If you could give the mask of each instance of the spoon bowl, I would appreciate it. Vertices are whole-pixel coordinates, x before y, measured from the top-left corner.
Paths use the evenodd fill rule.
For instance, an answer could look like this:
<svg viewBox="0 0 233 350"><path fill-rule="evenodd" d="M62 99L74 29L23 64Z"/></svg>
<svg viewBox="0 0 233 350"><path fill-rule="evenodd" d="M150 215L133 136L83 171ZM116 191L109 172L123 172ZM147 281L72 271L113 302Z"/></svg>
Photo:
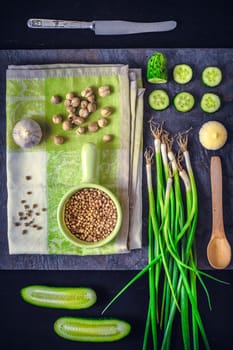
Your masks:
<svg viewBox="0 0 233 350"><path fill-rule="evenodd" d="M209 262L212 267L216 269L223 269L227 267L230 263L231 259L231 247L227 240L228 239L221 238L214 236L212 236L212 238L209 243L207 249L207 254Z"/></svg>
<svg viewBox="0 0 233 350"><path fill-rule="evenodd" d="M220 157L215 156L211 158L211 166L210 170L211 176L211 182L212 204L212 231L211 235L210 240L207 247L207 257L210 264L213 268L218 269L223 269L227 267L230 263L231 259L231 247L227 239L224 229L223 216L222 193L222 170L221 161Z"/></svg>

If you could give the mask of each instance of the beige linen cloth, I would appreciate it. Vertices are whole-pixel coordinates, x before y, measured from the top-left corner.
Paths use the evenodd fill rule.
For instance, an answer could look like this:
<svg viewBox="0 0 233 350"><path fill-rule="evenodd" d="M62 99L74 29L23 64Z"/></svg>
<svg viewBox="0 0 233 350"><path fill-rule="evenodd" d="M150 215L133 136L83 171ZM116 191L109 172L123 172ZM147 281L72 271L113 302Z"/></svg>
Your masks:
<svg viewBox="0 0 233 350"><path fill-rule="evenodd" d="M142 221L141 190L142 162L143 93L141 69L132 69L125 65L109 65L54 64L52 65L9 66L7 72L6 110L7 118L7 176L8 198L8 238L10 254L57 254L90 255L126 253L133 249L141 249ZM121 229L116 239L102 247L91 249L78 247L68 241L59 230L57 219L57 210L60 200L66 192L78 185L81 179L80 158L81 148L84 142L95 142L98 151L97 172L99 182L114 192L119 199L123 213L123 221ZM79 95L84 88L91 86L95 89L103 85L111 86L111 94L104 98L97 97L97 111L90 116L90 122L98 119L102 107L111 105L113 112L105 129L94 133L88 133L80 137L76 135L74 130L64 132L59 125L52 124L52 115L59 113L63 115L66 113L64 104L53 105L50 100L52 95L57 94L65 98L66 92L73 91ZM30 149L19 148L14 142L12 135L12 130L16 122L26 118L30 118L35 120L41 125L44 137L40 144ZM58 132L65 135L66 141L61 147L53 144L53 136ZM30 210L32 219L28 226L24 227L28 220L19 222L19 214L26 211ZM104 144L101 140L105 133L114 135L113 141Z"/></svg>

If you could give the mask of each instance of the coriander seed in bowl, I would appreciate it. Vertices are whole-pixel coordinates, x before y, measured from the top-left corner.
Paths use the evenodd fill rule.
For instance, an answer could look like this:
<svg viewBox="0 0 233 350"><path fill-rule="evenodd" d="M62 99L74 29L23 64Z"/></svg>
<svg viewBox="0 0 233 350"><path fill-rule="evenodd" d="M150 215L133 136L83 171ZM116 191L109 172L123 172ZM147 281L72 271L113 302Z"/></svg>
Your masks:
<svg viewBox="0 0 233 350"><path fill-rule="evenodd" d="M96 188L84 188L79 190L72 195L66 203L64 213L64 220L67 227L71 233L81 240L89 242L96 242L105 239L113 230L117 221L117 210L115 205L111 198L104 192Z"/></svg>

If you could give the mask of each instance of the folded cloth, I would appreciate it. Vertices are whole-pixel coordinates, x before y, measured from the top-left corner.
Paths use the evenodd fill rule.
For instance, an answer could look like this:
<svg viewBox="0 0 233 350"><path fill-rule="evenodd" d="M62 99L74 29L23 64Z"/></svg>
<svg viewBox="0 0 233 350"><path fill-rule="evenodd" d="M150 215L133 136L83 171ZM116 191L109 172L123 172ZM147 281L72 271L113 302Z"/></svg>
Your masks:
<svg viewBox="0 0 233 350"><path fill-rule="evenodd" d="M143 104L143 90L141 86L141 70L129 69L127 65L93 65L61 64L59 65L22 66L9 66L7 72L6 110L7 118L7 176L8 198L8 238L10 254L66 254L89 255L127 253L132 249L141 248L141 197L139 201L142 164L141 159ZM97 169L97 177L100 183L110 189L119 199L123 213L123 221L121 229L115 240L99 248L80 248L69 242L60 231L57 222L57 209L60 201L64 194L79 185L82 175L80 164L80 152L84 142L92 142L96 144L98 150ZM82 90L90 86L95 90L100 86L109 85L112 93L105 97L97 97L97 110L88 117L89 122L98 120L100 113L100 109L105 106L110 106L114 112L108 117L110 123L104 128L95 133L88 133L78 137L73 129L69 131L64 131L60 124L54 124L51 117L55 114L67 115L66 108L63 103L51 104L51 95L58 95L64 97L70 90L80 96ZM12 130L17 121L29 118L39 123L43 131L43 139L40 144L29 149L17 147L12 137ZM54 144L53 137L57 134L65 136L65 143L59 146ZM104 134L112 134L114 139L108 143L103 143L102 138Z"/></svg>

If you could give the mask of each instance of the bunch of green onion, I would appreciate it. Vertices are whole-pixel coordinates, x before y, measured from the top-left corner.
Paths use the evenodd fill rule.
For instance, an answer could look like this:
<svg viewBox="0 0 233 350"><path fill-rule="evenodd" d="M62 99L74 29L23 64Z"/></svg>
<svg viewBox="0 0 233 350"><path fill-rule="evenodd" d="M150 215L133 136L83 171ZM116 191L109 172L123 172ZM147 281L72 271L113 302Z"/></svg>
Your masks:
<svg viewBox="0 0 233 350"><path fill-rule="evenodd" d="M206 349L210 349L210 347L198 307L197 284L197 279L204 289L211 309L208 291L201 275L216 279L197 268L197 261L195 247L195 236L198 214L198 204L197 189L188 149L188 132L177 135L176 139L178 146L178 156L176 158L172 149L174 141L164 129L162 125L158 125L151 121L150 126L154 141L154 147L146 147L145 154L149 208L148 219L148 264L130 280L110 302L103 311L104 313L120 295L146 272L148 272L149 290L149 303L142 350L148 350L148 338L152 336L153 350L170 350L174 320L177 313L180 320L184 350L199 350L200 339ZM155 182L153 178L152 164L155 164Z"/></svg>

